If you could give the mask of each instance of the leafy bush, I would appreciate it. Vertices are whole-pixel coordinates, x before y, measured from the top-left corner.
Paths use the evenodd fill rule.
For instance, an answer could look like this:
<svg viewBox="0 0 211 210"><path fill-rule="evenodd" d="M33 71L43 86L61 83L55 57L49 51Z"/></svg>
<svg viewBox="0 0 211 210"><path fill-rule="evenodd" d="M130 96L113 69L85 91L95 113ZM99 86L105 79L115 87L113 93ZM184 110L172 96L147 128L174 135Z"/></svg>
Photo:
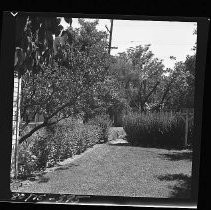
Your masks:
<svg viewBox="0 0 211 210"><path fill-rule="evenodd" d="M18 169L19 175L18 173L19 178L25 179L25 178L29 176L35 171L36 165L37 160L36 162L37 157L36 156L32 154L31 149L31 142L24 142L19 148L18 165Z"/></svg>
<svg viewBox="0 0 211 210"><path fill-rule="evenodd" d="M87 148L92 146L99 142L99 141L101 134L101 129L97 126L85 124L82 124L78 123L74 128L70 128L62 122L62 123L57 125L55 131L55 133L53 139L55 143L57 149L57 153L59 154L60 159L64 159L80 153L85 151Z"/></svg>
<svg viewBox="0 0 211 210"><path fill-rule="evenodd" d="M31 149L32 153L36 156L36 170L38 171L43 170L46 168L49 158L49 154L51 153L51 149L52 145L51 140L53 136L52 130L48 127L46 127L44 128L39 130L34 137L34 143Z"/></svg>
<svg viewBox="0 0 211 210"><path fill-rule="evenodd" d="M109 115L103 114L99 115L98 115L88 121L88 124L91 125L97 126L101 128L101 136L100 138L102 143L107 142L108 140L108 131L109 129L112 125L112 121L110 119Z"/></svg>
<svg viewBox="0 0 211 210"><path fill-rule="evenodd" d="M36 172L43 170L47 167L51 167L57 162L81 153L85 151L88 148L98 143L102 136L102 128L96 125L84 124L78 122L77 119L68 118L51 127L47 127L43 128L36 132L25 142L19 145L19 158L18 162L19 168L19 178L23 178L31 175Z"/></svg>
<svg viewBox="0 0 211 210"><path fill-rule="evenodd" d="M19 175L18 173L19 178L25 178L32 175L36 172L42 170L44 170L48 161L48 158L50 151L49 141L50 137L50 133L47 128L43 128L38 131L34 133L31 137L29 137L27 141L24 142L18 146L18 169ZM27 131L31 129L29 125L23 132L24 136L24 132L29 132Z"/></svg>
<svg viewBox="0 0 211 210"><path fill-rule="evenodd" d="M184 128L185 124L183 120L178 116L174 116L169 113L160 112L156 113L131 113L123 117L123 126L127 134L128 141L133 145L153 146L166 147L179 147L183 146L184 138Z"/></svg>

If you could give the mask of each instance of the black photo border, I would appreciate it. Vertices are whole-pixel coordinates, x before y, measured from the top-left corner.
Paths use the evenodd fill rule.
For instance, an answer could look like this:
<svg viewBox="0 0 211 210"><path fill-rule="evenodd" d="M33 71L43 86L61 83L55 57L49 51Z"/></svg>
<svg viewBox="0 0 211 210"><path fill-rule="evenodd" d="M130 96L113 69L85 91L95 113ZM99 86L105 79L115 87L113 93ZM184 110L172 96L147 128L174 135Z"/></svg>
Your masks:
<svg viewBox="0 0 211 210"><path fill-rule="evenodd" d="M194 116L195 122L195 131L193 147L193 159L192 182L193 189L192 190L192 199L174 199L166 198L168 199L146 198L128 198L120 199L123 197L114 197L92 196L84 202L88 204L101 204L106 203L110 204L125 205L129 203L132 205L174 205L196 205L198 200L199 180L200 175L199 170L201 166L200 158L201 144L204 145L205 139L201 139L202 133L202 124L203 104L205 72L207 52L208 36L209 19L204 17L192 17L170 16L123 15L111 14L106 14L64 13L53 12L47 13L33 12L34 15L42 16L42 15L62 17L69 16L75 18L81 17L88 18L122 19L129 20L143 20L166 21L197 22L197 48L196 71L195 96L195 112ZM15 17L11 14L11 10L3 13L1 35L1 67L0 65L1 73L1 86L0 88L4 96L1 100L2 113L0 138L1 142L0 146L1 150L1 166L2 164L1 180L0 201L10 201L11 196L10 187L10 164L12 141L11 142L12 130L12 120L13 84L13 69L15 45ZM19 12L19 15L32 14L31 12Z"/></svg>

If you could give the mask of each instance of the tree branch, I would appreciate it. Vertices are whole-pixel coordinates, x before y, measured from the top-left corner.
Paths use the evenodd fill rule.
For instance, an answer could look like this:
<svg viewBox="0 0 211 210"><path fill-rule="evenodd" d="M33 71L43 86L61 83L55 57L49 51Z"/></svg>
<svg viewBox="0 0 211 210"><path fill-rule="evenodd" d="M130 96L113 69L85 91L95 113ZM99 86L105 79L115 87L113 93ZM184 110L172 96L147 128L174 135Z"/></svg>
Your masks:
<svg viewBox="0 0 211 210"><path fill-rule="evenodd" d="M59 120L55 122L51 122L51 123L48 121L60 111L66 107L70 105L70 103L67 103L58 109L52 114L47 118L45 119L43 123L39 125L34 128L28 133L19 139L19 144L20 144L26 140L28 138L34 133L38 130L48 125L52 125L55 124L61 120L62 120L62 118Z"/></svg>
<svg viewBox="0 0 211 210"><path fill-rule="evenodd" d="M164 98L165 99L167 95L174 80L174 77L172 77L172 78L166 87L165 91L164 92L160 102L158 103L154 109L158 109L156 108L160 107L160 105L164 102Z"/></svg>
<svg viewBox="0 0 211 210"><path fill-rule="evenodd" d="M149 98L156 89L157 87L160 83L160 80L159 82L158 80L152 89L147 95L144 100L144 105L148 100Z"/></svg>
<svg viewBox="0 0 211 210"><path fill-rule="evenodd" d="M75 102L76 98L74 101L70 102L67 103L63 105L55 111L49 116L44 120L47 121L49 120L57 114L62 110L67 107L70 106L72 106Z"/></svg>
<svg viewBox="0 0 211 210"><path fill-rule="evenodd" d="M60 119L53 122L48 123L48 125L54 125L61 121L62 120L67 118L71 116L69 115L67 116L61 117Z"/></svg>
<svg viewBox="0 0 211 210"><path fill-rule="evenodd" d="M82 91L80 92L79 92L78 96L70 102L69 102L65 104L60 107L49 116L45 118L43 123L39 125L34 128L28 133L19 139L19 143L21 144L23 142L34 133L41 128L42 128L48 125L52 125L58 123L56 122L50 122L48 121L62 110L67 107L70 106L75 105L73 104L77 101L76 100ZM58 121L60 121L59 119Z"/></svg>
<svg viewBox="0 0 211 210"><path fill-rule="evenodd" d="M23 142L34 133L38 130L41 129L41 128L46 126L47 124L48 123L44 122L43 123L39 125L34 128L28 133L19 139L19 144L21 144Z"/></svg>

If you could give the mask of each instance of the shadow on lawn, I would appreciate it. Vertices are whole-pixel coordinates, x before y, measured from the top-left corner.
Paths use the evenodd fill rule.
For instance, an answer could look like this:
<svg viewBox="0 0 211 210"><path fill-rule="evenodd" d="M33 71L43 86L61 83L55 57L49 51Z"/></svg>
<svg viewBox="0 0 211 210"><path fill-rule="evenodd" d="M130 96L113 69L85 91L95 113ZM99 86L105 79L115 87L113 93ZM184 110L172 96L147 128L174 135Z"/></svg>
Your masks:
<svg viewBox="0 0 211 210"><path fill-rule="evenodd" d="M39 178L38 183L46 183L51 179L48 177L43 176Z"/></svg>
<svg viewBox="0 0 211 210"><path fill-rule="evenodd" d="M112 146L127 146L136 147L149 148L164 149L169 150L173 150L171 149L180 151L185 148L181 145L175 145L159 144L155 144L154 142L154 144L150 142L142 142L137 140L135 141L132 140L127 138L123 138L125 139L118 139L110 141L108 141L108 144Z"/></svg>
<svg viewBox="0 0 211 210"><path fill-rule="evenodd" d="M126 142L114 143L110 143L108 142L109 145L114 146L125 146L136 147L149 148L164 149L169 150L173 150L171 149L181 151L181 149L184 149L181 147L177 147L171 146L161 145L145 144L141 144Z"/></svg>
<svg viewBox="0 0 211 210"><path fill-rule="evenodd" d="M28 178L29 181L37 181L39 183L44 183L48 182L50 178L49 178L44 175L48 173L45 171L43 171L37 174L35 174Z"/></svg>
<svg viewBox="0 0 211 210"><path fill-rule="evenodd" d="M54 171L67 170L71 168L71 167L78 166L78 164L70 163L70 164L62 166L59 167L54 170Z"/></svg>
<svg viewBox="0 0 211 210"><path fill-rule="evenodd" d="M170 186L168 187L172 189L172 192L170 196L172 198L182 198L186 199L190 198L191 194L191 176L188 176L181 173L182 174L173 174L161 175L157 177L160 181L177 181L177 184L173 186Z"/></svg>
<svg viewBox="0 0 211 210"><path fill-rule="evenodd" d="M186 160L191 161L192 159L192 152L190 151L186 151L182 152L178 152L177 154L177 152L170 154L169 153L165 154L161 154L161 157L168 160L173 161Z"/></svg>
<svg viewBox="0 0 211 210"><path fill-rule="evenodd" d="M72 164L69 164L65 166L59 165L58 163L59 167L54 170L55 171L67 170L72 167L75 166L79 166L76 164L70 163ZM48 177L44 176L46 172L39 175L38 183L46 183L51 179Z"/></svg>

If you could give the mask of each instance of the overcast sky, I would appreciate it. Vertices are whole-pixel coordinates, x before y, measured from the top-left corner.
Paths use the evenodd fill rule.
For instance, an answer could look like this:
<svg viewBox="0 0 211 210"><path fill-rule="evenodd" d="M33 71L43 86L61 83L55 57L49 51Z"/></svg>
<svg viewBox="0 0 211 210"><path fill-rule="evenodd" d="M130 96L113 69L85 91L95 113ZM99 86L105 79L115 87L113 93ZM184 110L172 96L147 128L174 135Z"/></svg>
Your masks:
<svg viewBox="0 0 211 210"><path fill-rule="evenodd" d="M113 25L112 46L119 48L117 49L112 49L110 54L115 55L120 52L123 52L130 47L134 47L140 45L151 44L150 50L153 52L156 57L163 60L165 67L173 67L174 61L170 60L169 56L175 56L178 61L184 61L187 55L192 55L193 53L192 49L196 41L197 36L192 34L194 30L197 26L197 22L181 22L159 21L121 20L114 20ZM110 29L110 20L106 19L100 19L98 27L99 30L106 30L105 25ZM72 26L74 28L79 26L77 19L73 18ZM61 23L64 27L69 27L63 19ZM92 19L89 20L92 21Z"/></svg>

